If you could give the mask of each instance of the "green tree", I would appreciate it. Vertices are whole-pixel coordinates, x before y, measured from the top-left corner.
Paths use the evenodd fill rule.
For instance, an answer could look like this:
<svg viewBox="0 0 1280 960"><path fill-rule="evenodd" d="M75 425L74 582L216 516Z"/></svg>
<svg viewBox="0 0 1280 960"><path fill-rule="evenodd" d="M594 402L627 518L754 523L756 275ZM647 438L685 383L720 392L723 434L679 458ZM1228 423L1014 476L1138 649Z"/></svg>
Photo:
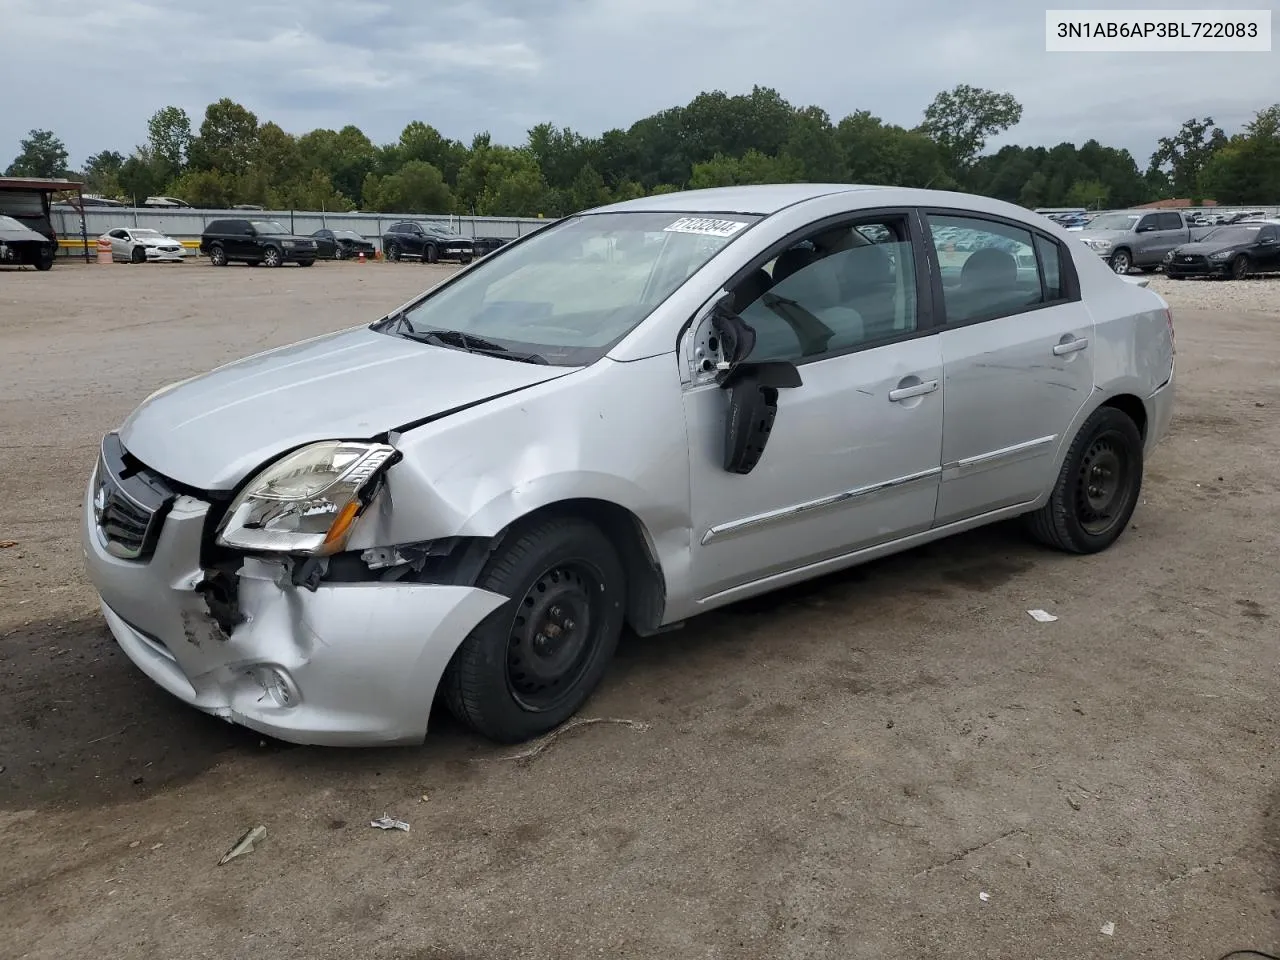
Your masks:
<svg viewBox="0 0 1280 960"><path fill-rule="evenodd" d="M191 121L186 112L180 108L173 106L167 106L156 112L147 122L148 142L153 157L164 162L175 175L181 171L187 162L192 140Z"/></svg>
<svg viewBox="0 0 1280 960"><path fill-rule="evenodd" d="M1226 135L1215 123L1211 116L1186 120L1174 136L1160 138L1151 158L1149 169L1165 174L1175 196L1200 200L1200 175L1212 156L1227 143Z"/></svg>
<svg viewBox="0 0 1280 960"><path fill-rule="evenodd" d="M952 167L961 176L971 168L990 137L1001 133L1016 125L1022 117L1023 108L1011 94L992 91L961 84L948 91L940 92L926 109L920 130L940 145Z"/></svg>
<svg viewBox="0 0 1280 960"><path fill-rule="evenodd" d="M189 169L174 180L168 189L170 193L197 207L224 209L236 202L236 185L233 178L217 170Z"/></svg>
<svg viewBox="0 0 1280 960"><path fill-rule="evenodd" d="M273 122L266 122L258 128L252 166L252 170L261 172L265 177L269 190L280 190L302 182L305 176L301 152L296 138Z"/></svg>
<svg viewBox="0 0 1280 960"><path fill-rule="evenodd" d="M835 129L827 113L816 107L809 107L797 112L792 122L791 131L781 149L781 155L800 171L802 178L810 182L840 182L846 179L848 166Z"/></svg>
<svg viewBox="0 0 1280 960"><path fill-rule="evenodd" d="M1101 180L1076 180L1067 192L1065 199L1065 205L1090 209L1100 209L1108 203L1109 195L1109 190Z"/></svg>
<svg viewBox="0 0 1280 960"><path fill-rule="evenodd" d="M107 150L90 156L86 161L82 175L87 191L111 198L120 197L122 190L119 177L126 158L116 151Z"/></svg>
<svg viewBox="0 0 1280 960"><path fill-rule="evenodd" d="M355 209L352 200L337 191L327 173L317 169L312 171L305 179L287 183L273 189L269 194L271 207L278 209L286 209L331 212L346 212Z"/></svg>
<svg viewBox="0 0 1280 960"><path fill-rule="evenodd" d="M121 195L130 202L141 204L148 196L160 194L166 189L168 181L163 162L152 157L149 147L144 145L135 150L123 163L117 177L120 185Z"/></svg>
<svg viewBox="0 0 1280 960"><path fill-rule="evenodd" d="M228 98L223 98L206 107L205 118L200 127L199 136L190 145L191 165L201 170L217 170L233 176L244 173L254 159L257 148L258 119L254 113Z"/></svg>
<svg viewBox="0 0 1280 960"><path fill-rule="evenodd" d="M1280 202L1280 104L1259 111L1242 133L1235 136L1213 153L1200 172L1201 191L1222 203L1267 205Z"/></svg>
<svg viewBox="0 0 1280 960"><path fill-rule="evenodd" d="M836 129L836 137L844 156L847 179L857 183L940 189L955 187L955 181L948 170L942 150L937 143L923 134L885 123L865 110L844 117Z"/></svg>
<svg viewBox="0 0 1280 960"><path fill-rule="evenodd" d="M425 162L439 169L448 184L455 184L460 169L467 157L467 149L462 143L446 138L435 128L420 121L412 121L402 130L395 151L398 161L397 165L415 160Z"/></svg>
<svg viewBox="0 0 1280 960"><path fill-rule="evenodd" d="M365 208L379 212L427 214L450 213L453 207L453 196L440 170L425 161L416 160L405 163L397 173L382 177L369 173L362 188Z"/></svg>
<svg viewBox="0 0 1280 960"><path fill-rule="evenodd" d="M66 178L69 174L67 165L68 155L65 145L51 130L32 129L26 139L19 140L20 152L7 169L6 176L48 178Z"/></svg>
<svg viewBox="0 0 1280 960"><path fill-rule="evenodd" d="M580 211L607 204L612 199L601 174L588 164L580 168L571 185L569 192L570 203L568 212Z"/></svg>
<svg viewBox="0 0 1280 960"><path fill-rule="evenodd" d="M692 189L748 184L795 182L801 180L801 171L797 162L789 158L772 157L751 148L740 158L717 154L707 161L694 164L689 184Z"/></svg>

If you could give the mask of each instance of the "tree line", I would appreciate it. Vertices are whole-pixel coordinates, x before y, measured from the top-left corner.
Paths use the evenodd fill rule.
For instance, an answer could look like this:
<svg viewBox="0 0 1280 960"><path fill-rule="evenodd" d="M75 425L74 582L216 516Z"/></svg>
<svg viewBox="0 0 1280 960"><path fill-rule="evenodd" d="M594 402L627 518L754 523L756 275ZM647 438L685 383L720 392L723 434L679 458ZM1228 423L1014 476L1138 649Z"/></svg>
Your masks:
<svg viewBox="0 0 1280 960"><path fill-rule="evenodd" d="M355 125L294 135L226 97L208 105L197 129L184 109L168 105L148 120L146 140L127 155L110 149L91 155L80 171L69 169L66 145L50 130L31 130L7 175L82 178L88 192L136 203L151 195L177 196L198 207L224 208L241 203L279 209L556 217L603 203L684 189L766 182L856 182L969 191L1033 207L1119 208L1174 196L1230 204L1275 204L1280 195L1280 103L1261 110L1241 132L1229 137L1210 117L1192 118L1159 143L1144 168L1128 152L1090 140L1047 147L1006 146L986 154L987 140L1016 126L1024 110L1011 94L962 85L937 94L913 129L892 124L864 110L835 121L820 107L795 107L772 88L757 86L748 95L702 92L690 101L593 138L548 122L534 126L521 146L495 144L488 133L478 133L468 146L417 120L408 124L394 143L376 144Z"/></svg>

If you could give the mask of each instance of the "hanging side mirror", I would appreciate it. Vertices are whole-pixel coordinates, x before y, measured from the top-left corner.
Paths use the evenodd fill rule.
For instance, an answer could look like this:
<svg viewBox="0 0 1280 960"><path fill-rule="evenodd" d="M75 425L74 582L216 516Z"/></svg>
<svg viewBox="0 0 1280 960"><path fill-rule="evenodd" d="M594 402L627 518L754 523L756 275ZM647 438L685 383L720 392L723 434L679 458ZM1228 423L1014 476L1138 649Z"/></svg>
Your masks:
<svg viewBox="0 0 1280 960"><path fill-rule="evenodd" d="M725 429L724 470L742 475L750 473L761 459L776 419L779 390L803 386L797 366L788 361L749 362L748 358L756 343L755 330L733 311L731 294L716 303L711 320L724 359L717 368L716 382L728 395Z"/></svg>

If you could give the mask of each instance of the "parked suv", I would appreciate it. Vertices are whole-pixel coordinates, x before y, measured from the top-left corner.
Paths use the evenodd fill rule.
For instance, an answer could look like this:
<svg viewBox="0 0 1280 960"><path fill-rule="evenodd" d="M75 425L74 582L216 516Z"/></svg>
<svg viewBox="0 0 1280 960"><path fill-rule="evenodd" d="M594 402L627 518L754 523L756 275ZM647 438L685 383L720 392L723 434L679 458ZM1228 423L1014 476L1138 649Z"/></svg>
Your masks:
<svg viewBox="0 0 1280 960"><path fill-rule="evenodd" d="M244 262L251 266L262 264L273 268L291 262L301 266L313 266L317 256L317 244L313 238L293 234L277 221L258 219L221 219L209 222L202 235L199 249L216 266L225 266L231 262Z"/></svg>

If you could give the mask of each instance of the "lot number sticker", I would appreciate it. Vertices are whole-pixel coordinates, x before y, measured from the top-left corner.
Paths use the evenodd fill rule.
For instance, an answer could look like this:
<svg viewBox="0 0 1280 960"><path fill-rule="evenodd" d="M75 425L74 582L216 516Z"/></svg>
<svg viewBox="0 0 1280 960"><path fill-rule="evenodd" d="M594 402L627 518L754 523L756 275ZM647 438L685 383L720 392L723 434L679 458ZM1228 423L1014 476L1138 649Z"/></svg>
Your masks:
<svg viewBox="0 0 1280 960"><path fill-rule="evenodd" d="M684 217L667 226L663 231L728 238L748 225L744 222L724 219Z"/></svg>

